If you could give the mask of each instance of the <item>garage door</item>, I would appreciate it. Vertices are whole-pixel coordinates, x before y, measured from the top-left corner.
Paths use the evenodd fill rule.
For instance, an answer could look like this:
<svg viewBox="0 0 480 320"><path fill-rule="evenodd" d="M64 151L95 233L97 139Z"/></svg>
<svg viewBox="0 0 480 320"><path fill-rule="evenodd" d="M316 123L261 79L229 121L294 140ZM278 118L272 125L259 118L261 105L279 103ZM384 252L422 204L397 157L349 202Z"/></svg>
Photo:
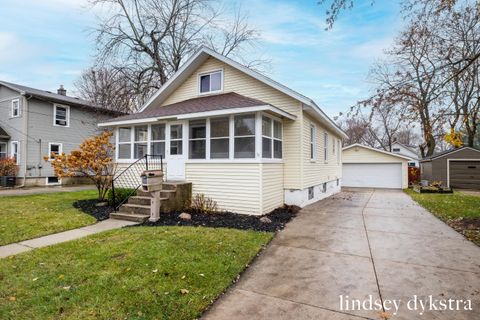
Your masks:
<svg viewBox="0 0 480 320"><path fill-rule="evenodd" d="M450 187L455 188L480 189L480 161L450 161L450 170L449 168L450 176Z"/></svg>
<svg viewBox="0 0 480 320"><path fill-rule="evenodd" d="M343 172L342 185L349 187L360 187L383 188L402 188L402 170L401 163L375 163L355 164L343 163Z"/></svg>

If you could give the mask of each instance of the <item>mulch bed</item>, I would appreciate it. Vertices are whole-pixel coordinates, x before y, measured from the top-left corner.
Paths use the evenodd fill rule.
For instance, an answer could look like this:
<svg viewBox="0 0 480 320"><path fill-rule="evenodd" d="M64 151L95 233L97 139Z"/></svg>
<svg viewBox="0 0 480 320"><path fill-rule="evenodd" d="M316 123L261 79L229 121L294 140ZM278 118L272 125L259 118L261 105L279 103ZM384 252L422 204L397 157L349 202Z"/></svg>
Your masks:
<svg viewBox="0 0 480 320"><path fill-rule="evenodd" d="M447 224L453 228L458 232L462 234L468 239L480 246L480 217L465 217L463 218L453 219L447 221Z"/></svg>
<svg viewBox="0 0 480 320"><path fill-rule="evenodd" d="M103 206L98 206L96 205L100 202L96 199L91 199L87 200L80 200L73 203L73 206L78 209L92 216L98 220L96 221L100 221L108 219L111 212L113 212L113 208L112 207L107 205Z"/></svg>
<svg viewBox="0 0 480 320"><path fill-rule="evenodd" d="M153 222L147 221L141 225L145 226L149 226L153 227L158 226L201 226L217 228L217 227L232 228L244 230L251 230L273 232L283 229L288 222L293 218L300 209L299 207L293 206L283 206L285 207L278 208L267 214L262 216L243 215L230 212L222 212L210 214L205 214L187 211L191 216L191 220L183 220L179 218L180 212L164 213L160 213L160 220ZM263 217L269 218L270 222L264 222L262 218Z"/></svg>

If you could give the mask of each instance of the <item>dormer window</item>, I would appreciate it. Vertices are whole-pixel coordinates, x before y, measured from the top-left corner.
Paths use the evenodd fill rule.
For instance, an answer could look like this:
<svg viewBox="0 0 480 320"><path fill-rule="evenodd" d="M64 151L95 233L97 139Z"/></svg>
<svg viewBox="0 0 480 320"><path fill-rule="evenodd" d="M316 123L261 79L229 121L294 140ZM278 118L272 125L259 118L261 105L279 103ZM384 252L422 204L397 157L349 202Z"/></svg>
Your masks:
<svg viewBox="0 0 480 320"><path fill-rule="evenodd" d="M54 126L58 126L69 127L69 121L70 111L69 106L68 106L56 104L54 106Z"/></svg>
<svg viewBox="0 0 480 320"><path fill-rule="evenodd" d="M200 94L205 94L210 93L219 92L223 90L223 71L219 70L220 71L216 71L202 74L199 75L199 86Z"/></svg>

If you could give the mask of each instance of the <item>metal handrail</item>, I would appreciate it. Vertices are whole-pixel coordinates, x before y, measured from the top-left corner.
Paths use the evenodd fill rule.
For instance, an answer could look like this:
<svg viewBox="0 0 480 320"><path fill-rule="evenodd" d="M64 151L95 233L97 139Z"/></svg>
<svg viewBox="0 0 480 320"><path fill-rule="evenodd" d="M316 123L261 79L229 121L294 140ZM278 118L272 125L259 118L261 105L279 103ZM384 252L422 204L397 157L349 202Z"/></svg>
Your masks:
<svg viewBox="0 0 480 320"><path fill-rule="evenodd" d="M154 165L155 163L153 160L160 158L160 169L163 173L163 155L150 155L146 154L132 163L125 169L112 179L111 186L112 193L112 197L114 212L117 212L117 209L127 201L131 196L137 192L141 185L141 183L137 183L136 187L132 187L133 191L118 204L117 204L116 200L115 183L119 178L129 175L128 174L132 175L131 171L136 171L132 169L135 168L144 161L145 165L145 170L149 170L150 166L149 168L149 157ZM130 176L126 178L130 178L129 182L134 182L135 177Z"/></svg>

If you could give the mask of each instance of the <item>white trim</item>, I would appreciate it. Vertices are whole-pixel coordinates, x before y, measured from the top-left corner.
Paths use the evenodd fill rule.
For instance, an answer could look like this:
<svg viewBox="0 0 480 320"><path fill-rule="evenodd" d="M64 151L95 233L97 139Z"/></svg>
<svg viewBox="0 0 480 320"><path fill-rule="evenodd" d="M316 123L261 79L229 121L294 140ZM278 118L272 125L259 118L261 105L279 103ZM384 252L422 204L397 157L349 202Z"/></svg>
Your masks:
<svg viewBox="0 0 480 320"><path fill-rule="evenodd" d="M21 116L22 112L21 113L20 99L18 98L11 100L11 118L17 118ZM17 107L18 115L14 115L14 102L17 102Z"/></svg>
<svg viewBox="0 0 480 320"><path fill-rule="evenodd" d="M57 154L62 154L63 150L63 144L61 143L53 142L49 142L48 145L48 160L50 163L53 159L51 157L51 147L52 145L56 145L59 146L59 153Z"/></svg>
<svg viewBox="0 0 480 320"><path fill-rule="evenodd" d="M5 146L5 150L4 154L5 152L5 157L9 156L8 155L8 143L6 142L0 142L0 145L4 145ZM2 153L4 152L0 152L0 156ZM1 160L1 156L0 158Z"/></svg>
<svg viewBox="0 0 480 320"><path fill-rule="evenodd" d="M16 145L16 152L17 150L16 157L16 164L19 165L20 163L20 157L21 159L20 150L20 142L18 141L11 141L10 144L10 156L13 157L14 157L14 150L13 145Z"/></svg>
<svg viewBox="0 0 480 320"><path fill-rule="evenodd" d="M214 94L223 92L224 88L224 71L222 67L221 69L211 70L213 71L208 71L200 73L197 73L198 90L198 94L202 96L205 95ZM220 72L221 76L221 85L219 90L216 90L212 91L212 90L205 92L201 92L201 77L206 75L210 75L210 90L211 88L211 75Z"/></svg>
<svg viewBox="0 0 480 320"><path fill-rule="evenodd" d="M328 162L328 143L329 135L327 131L324 131L324 140L323 153L324 163L327 164Z"/></svg>
<svg viewBox="0 0 480 320"><path fill-rule="evenodd" d="M244 158L239 158L235 159L189 159L184 162L187 164L256 164L254 163L261 164L270 164L268 163L280 164L284 163L284 159L270 159Z"/></svg>
<svg viewBox="0 0 480 320"><path fill-rule="evenodd" d="M54 103L53 106L53 126L60 127L70 127L70 106L61 104ZM66 125L62 125L56 124L56 120L57 107L65 108L66 110Z"/></svg>
<svg viewBox="0 0 480 320"><path fill-rule="evenodd" d="M450 162L453 161L480 161L480 158L476 159L447 159L447 188L450 188Z"/></svg>
<svg viewBox="0 0 480 320"><path fill-rule="evenodd" d="M203 62L210 56L211 56L232 67L248 75L293 98L310 107L338 134L346 139L347 135L318 107L312 99L308 98L293 90L233 60L215 52L207 47L201 47L154 95L143 105L139 112L143 111L158 99L161 100L156 102L157 105L161 103L169 94L170 87L175 85L177 81L179 86L182 82L181 77L185 72L193 72L199 66L196 64Z"/></svg>
<svg viewBox="0 0 480 320"><path fill-rule="evenodd" d="M367 149L373 151L389 155L395 157L401 158L407 160L413 160L412 158L397 154L382 150L367 146L359 144L360 143L357 143L353 144L343 148L342 151L344 151L354 147L358 147Z"/></svg>
<svg viewBox="0 0 480 320"><path fill-rule="evenodd" d="M157 121L160 119L157 117L153 118L149 118L137 119L125 120L110 122L99 123L98 126L100 127L119 126L126 126L130 125L141 124L152 123Z"/></svg>
<svg viewBox="0 0 480 320"><path fill-rule="evenodd" d="M310 127L310 135L309 139L310 153L310 160L313 162L315 162L317 158L317 133L316 126L315 124L311 124Z"/></svg>

